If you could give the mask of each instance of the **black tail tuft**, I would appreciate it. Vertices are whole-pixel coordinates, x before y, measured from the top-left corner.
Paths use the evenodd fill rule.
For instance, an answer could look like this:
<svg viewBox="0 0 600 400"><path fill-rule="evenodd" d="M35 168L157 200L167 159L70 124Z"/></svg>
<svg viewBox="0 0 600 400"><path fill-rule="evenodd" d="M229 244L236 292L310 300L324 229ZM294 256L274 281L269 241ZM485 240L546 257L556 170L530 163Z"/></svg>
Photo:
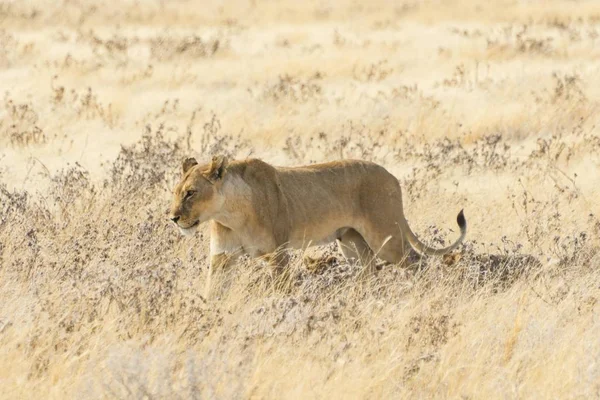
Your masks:
<svg viewBox="0 0 600 400"><path fill-rule="evenodd" d="M466 221L463 210L461 210L458 215L457 218L457 222L462 231L466 226Z"/></svg>

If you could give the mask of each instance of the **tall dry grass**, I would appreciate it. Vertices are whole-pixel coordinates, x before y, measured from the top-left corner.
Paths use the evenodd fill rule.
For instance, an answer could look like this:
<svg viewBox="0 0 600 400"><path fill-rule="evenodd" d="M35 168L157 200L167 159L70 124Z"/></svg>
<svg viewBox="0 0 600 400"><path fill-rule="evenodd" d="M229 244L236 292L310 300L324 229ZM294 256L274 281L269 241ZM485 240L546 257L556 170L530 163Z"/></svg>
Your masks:
<svg viewBox="0 0 600 400"><path fill-rule="evenodd" d="M486 2L477 0L376 2L193 2L47 2L36 0L28 2L0 1L0 381L1 398L551 398L594 398L600 396L600 275L598 183L600 179L599 91L600 7L594 1ZM359 279L359 267L345 262L333 246L293 254L289 281L280 286L259 261L243 259L235 269L220 276L226 289L209 302L201 297L207 265L208 236L204 229L192 239L181 237L166 218L172 189L184 156L208 159L217 152L239 158L260 157L278 165L292 165L344 158L363 158L382 163L402 181L410 225L425 240L438 247L454 238L452 216L464 206L469 224L468 240L455 257L425 259L407 268L384 265L372 279Z"/></svg>

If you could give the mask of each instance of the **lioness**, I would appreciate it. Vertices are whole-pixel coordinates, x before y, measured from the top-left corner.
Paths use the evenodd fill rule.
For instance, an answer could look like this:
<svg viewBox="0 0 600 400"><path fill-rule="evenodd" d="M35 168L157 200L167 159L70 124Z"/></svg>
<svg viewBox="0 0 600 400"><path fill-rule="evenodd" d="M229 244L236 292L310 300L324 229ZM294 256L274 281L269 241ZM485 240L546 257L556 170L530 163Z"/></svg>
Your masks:
<svg viewBox="0 0 600 400"><path fill-rule="evenodd" d="M422 255L444 255L458 247L466 236L466 221L462 211L458 215L457 220L461 234L453 245L440 249L434 249L423 244L410 229L403 212L401 187L398 180L382 166L366 161L346 160L293 168L275 167L256 158L228 163L226 157L214 157L209 165L199 165L193 157L183 161L183 177L175 189L170 218L186 236L192 234L199 224L210 220L211 226L209 275L217 266L228 266L244 253L253 257L266 256L273 263L280 266L287 262L285 248L300 248L336 241L345 257L360 260L365 266L371 264L375 256L392 263L402 263L410 246Z"/></svg>

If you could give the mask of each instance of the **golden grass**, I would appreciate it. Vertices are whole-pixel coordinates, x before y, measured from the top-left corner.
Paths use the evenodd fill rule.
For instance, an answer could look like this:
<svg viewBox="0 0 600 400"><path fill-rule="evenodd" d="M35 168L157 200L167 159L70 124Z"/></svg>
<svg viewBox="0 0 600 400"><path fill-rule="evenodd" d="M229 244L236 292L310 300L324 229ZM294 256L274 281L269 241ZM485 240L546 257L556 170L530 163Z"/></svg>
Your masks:
<svg viewBox="0 0 600 400"><path fill-rule="evenodd" d="M596 1L492 2L478 0L374 2L145 1L56 3L0 1L0 303L0 398L594 398L600 395L599 249L600 93L600 6ZM334 246L310 250L311 262L294 252L287 282L275 282L260 262L247 259L219 278L227 281L219 298L207 302L201 296L207 264L207 231L191 239L182 238L165 217L183 157L207 159L217 152L240 158L255 156L282 166L345 158L363 158L382 163L403 182L406 213L415 232L436 246L453 239L453 215L464 206L469 226L468 240L457 257L426 259L406 269L385 265L372 279L360 280L358 267L342 261Z"/></svg>

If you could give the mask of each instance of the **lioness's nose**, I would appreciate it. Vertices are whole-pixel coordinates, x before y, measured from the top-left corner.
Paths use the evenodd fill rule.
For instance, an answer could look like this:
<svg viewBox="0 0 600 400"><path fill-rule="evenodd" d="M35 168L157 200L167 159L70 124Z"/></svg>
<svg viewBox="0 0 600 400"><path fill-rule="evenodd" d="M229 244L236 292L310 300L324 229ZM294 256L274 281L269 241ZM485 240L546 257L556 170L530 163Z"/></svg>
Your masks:
<svg viewBox="0 0 600 400"><path fill-rule="evenodd" d="M177 223L180 218L179 216L175 216L170 219L175 223Z"/></svg>

